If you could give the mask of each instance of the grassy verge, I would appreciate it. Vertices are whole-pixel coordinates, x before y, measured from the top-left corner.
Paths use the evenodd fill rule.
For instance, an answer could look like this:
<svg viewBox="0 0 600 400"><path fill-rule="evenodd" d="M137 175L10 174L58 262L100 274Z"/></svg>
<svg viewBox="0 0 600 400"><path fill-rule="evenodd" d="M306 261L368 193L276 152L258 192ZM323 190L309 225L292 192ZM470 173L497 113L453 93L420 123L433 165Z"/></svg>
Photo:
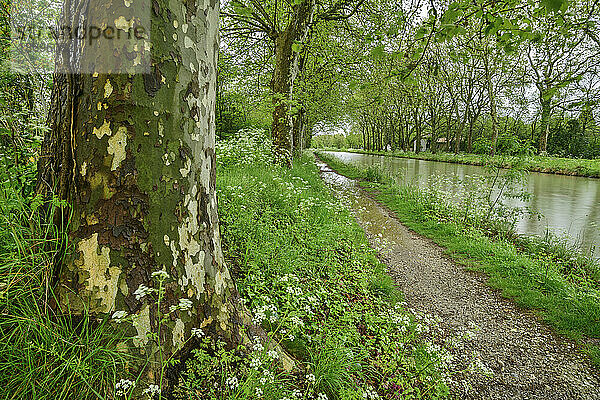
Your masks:
<svg viewBox="0 0 600 400"><path fill-rule="evenodd" d="M40 400L103 399L112 391L118 379L126 377L123 368L128 360L125 355L117 350L117 343L122 338L106 325L86 316L76 320L60 314L49 305L53 300L51 288L52 261L59 250L54 227L42 223L36 211L41 203L35 199L25 195L35 173L35 165L31 162L22 173L30 179L21 180L9 175L14 172L7 168L6 173L0 173L0 399L36 399ZM54 204L51 209L60 205Z"/></svg>
<svg viewBox="0 0 600 400"><path fill-rule="evenodd" d="M450 203L412 186L400 186L370 169L364 170L342 162L338 159L321 153L321 158L339 172L351 178L360 179L365 189L371 191L376 199L392 210L400 221L418 233L430 238L443 247L452 258L468 267L489 274L489 285L502 291L503 295L514 300L521 306L537 310L543 319L555 327L558 332L581 341L595 363L600 366L599 348L588 343L590 339L600 339L600 283L597 265L572 263L571 259L565 260L563 255L553 252L551 248L508 235L504 236L495 231L486 228L484 221L466 221L460 217L465 211L454 209Z"/></svg>
<svg viewBox="0 0 600 400"><path fill-rule="evenodd" d="M536 156L526 157L516 157L502 156L490 157L485 155L469 154L437 153L423 152L418 154L413 152L404 152L396 151L392 152L376 151L369 151L351 149L342 151L363 154L367 154L436 161L481 166L491 163L501 165L506 168L510 168L517 163L524 164L528 171L595 178L600 178L600 160L577 159L553 157Z"/></svg>
<svg viewBox="0 0 600 400"><path fill-rule="evenodd" d="M270 145L263 137L251 139L246 137L227 146L220 146L218 180L220 214L225 255L241 294L255 322L299 360L300 370L290 373L284 372L277 362L278 354L268 349L265 342L257 339L247 348L228 348L218 338L203 337L199 348L194 350L175 395L182 399L312 399L447 398L449 373L446 353L423 338L422 333L429 332L428 340L434 340L436 320L405 309L399 293L350 214L325 188L311 159L299 160L293 170L270 166ZM40 202L24 194L23 185L0 173L0 399L126 399L130 397L116 393L115 388L121 379L137 380L125 372L129 358L117 348L123 337L108 324L86 316L75 319L56 313L51 306L52 261L60 250L54 228L36 217ZM34 164L28 174L34 176Z"/></svg>
<svg viewBox="0 0 600 400"><path fill-rule="evenodd" d="M188 364L188 371L181 388L182 398L189 398L189 393L195 393L202 398L245 399L319 399L444 398L448 391L445 381L446 374L442 351L421 339L420 332L435 330L404 308L399 293L367 242L365 235L348 211L332 195L322 182L312 157L296 160L292 170L256 163L257 157L243 160L221 157L217 175L221 229L226 258L235 278L242 300L269 335L293 354L305 372L288 374L278 368L260 343L255 344L249 355L229 353L207 339L206 345ZM231 154L240 148L235 141L229 151L221 149L220 154ZM213 376L206 371L218 371Z"/></svg>

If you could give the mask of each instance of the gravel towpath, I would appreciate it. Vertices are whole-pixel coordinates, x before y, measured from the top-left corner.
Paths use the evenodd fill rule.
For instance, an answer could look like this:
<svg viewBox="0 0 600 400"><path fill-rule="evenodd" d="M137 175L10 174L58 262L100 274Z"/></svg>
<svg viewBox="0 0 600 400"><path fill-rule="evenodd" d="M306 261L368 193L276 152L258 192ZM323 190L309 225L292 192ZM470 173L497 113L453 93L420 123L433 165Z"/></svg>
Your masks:
<svg viewBox="0 0 600 400"><path fill-rule="evenodd" d="M336 173L324 164L319 163L323 178L328 186L351 207L356 218L367 234L372 245L379 250L381 259L389 266L389 272L405 295L407 306L418 312L441 317L439 330L451 346L445 345L453 355L452 370L464 371L475 363L483 373L461 372L454 375L452 387L455 397L462 399L542 399L547 400L600 399L600 374L570 340L557 336L531 312L521 309L485 284L486 276L467 270L444 255L443 249L427 239L409 230L393 217L391 212L369 197L355 182Z"/></svg>

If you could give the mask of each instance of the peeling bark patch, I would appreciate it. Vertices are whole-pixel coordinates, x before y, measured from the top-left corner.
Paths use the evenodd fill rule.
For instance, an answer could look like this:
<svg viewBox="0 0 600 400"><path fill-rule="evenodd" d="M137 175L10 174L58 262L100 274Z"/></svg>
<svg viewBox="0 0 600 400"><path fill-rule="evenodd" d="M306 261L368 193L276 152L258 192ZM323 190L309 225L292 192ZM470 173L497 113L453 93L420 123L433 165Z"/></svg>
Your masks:
<svg viewBox="0 0 600 400"><path fill-rule="evenodd" d="M108 142L108 154L113 155L111 171L115 171L126 158L127 134L127 129L124 127L120 127L117 132L115 136L110 138Z"/></svg>
<svg viewBox="0 0 600 400"><path fill-rule="evenodd" d="M111 136L112 132L110 128L110 122L109 122L105 120L104 121L103 125L99 128L94 127L93 132L93 134L97 136L98 139L102 139L105 135L107 136Z"/></svg>
<svg viewBox="0 0 600 400"><path fill-rule="evenodd" d="M219 295L223 295L227 286L226 282L222 275L220 271L219 270L216 274L215 279L215 290L218 296Z"/></svg>
<svg viewBox="0 0 600 400"><path fill-rule="evenodd" d="M90 276L85 277L80 274L80 278L90 293L92 298L98 301L99 305L90 305L90 311L97 311L107 313L114 310L118 287L118 280L122 269L115 267L110 267L110 250L107 246L99 249L98 240L98 234L94 233L89 239L81 240L77 247L82 256L79 261L79 267L82 272L86 272ZM100 250L100 255L97 251Z"/></svg>
<svg viewBox="0 0 600 400"><path fill-rule="evenodd" d="M177 319L174 328L172 332L172 337L173 347L178 350L182 347L184 342L185 342L185 325L181 319Z"/></svg>
<svg viewBox="0 0 600 400"><path fill-rule="evenodd" d="M120 16L120 17L114 20L114 25L116 28L124 31L127 32L133 27L134 23L134 19L128 20L123 16Z"/></svg>
<svg viewBox="0 0 600 400"><path fill-rule="evenodd" d="M110 200L102 201L97 205L98 215L102 216L102 226L89 227L99 233L99 244L109 246L112 250L130 249L133 258L129 259L129 251L126 256L132 265L138 265L142 262L142 257L137 250L137 244L142 245L147 238L148 234L145 229L143 223L148 211L148 201L147 196L133 189L131 190L123 190L115 194Z"/></svg>
<svg viewBox="0 0 600 400"><path fill-rule="evenodd" d="M104 87L104 98L108 98L113 92L113 88L111 83L109 79L107 79L107 80Z"/></svg>
<svg viewBox="0 0 600 400"><path fill-rule="evenodd" d="M150 310L148 305L146 304L139 313L133 319L133 325L137 332L137 336L133 338L133 342L134 346L138 347L142 347L146 345L149 341L148 334L151 333L150 314Z"/></svg>

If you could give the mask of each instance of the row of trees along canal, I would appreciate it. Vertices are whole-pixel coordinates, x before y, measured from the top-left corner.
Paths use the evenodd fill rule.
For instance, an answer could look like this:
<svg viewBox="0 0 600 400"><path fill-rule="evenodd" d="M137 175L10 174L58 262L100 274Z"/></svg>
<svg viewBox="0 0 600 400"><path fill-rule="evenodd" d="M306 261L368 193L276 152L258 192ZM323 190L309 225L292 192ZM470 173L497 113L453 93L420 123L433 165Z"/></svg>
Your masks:
<svg viewBox="0 0 600 400"><path fill-rule="evenodd" d="M591 25L596 3L564 3L554 1L540 5L532 1L461 1L451 4L365 0L226 1L222 9L224 58L217 66L219 1L152 1L152 17L153 35L151 74L88 74L56 72L53 79L49 124L39 159L37 193L63 200L70 206L54 220L74 251L56 263L57 302L76 315L104 316L122 309L135 317L129 329L139 335L126 346L133 355L144 355L152 362L131 363L131 368L141 368L145 380L162 384L160 358L190 350L182 338L198 325L236 345L251 321L236 299L235 285L222 256L216 207L214 134L216 108L221 132L271 117L275 156L289 166L293 152L303 149L316 125L339 123L340 118L353 117L362 123L370 147L392 144L407 143L408 116L413 115L413 129L424 136L426 120L436 136L443 120L462 138L462 131L470 132L488 105L496 137L504 100L499 89L521 87L508 81L527 74L517 67L522 48L537 80L544 117L542 123L547 125L554 110L572 103L582 107L592 102L574 102L575 88L591 97L592 90L583 91L594 65L596 37ZM170 283L161 307L176 306L181 297L192 300L189 316L161 323L158 307L136 295L142 287L153 287L152 273L163 267L176 280ZM62 20L66 24L86 19L85 0L65 1ZM59 43L58 58L72 61L85 54L83 43ZM150 340L145 333L159 327L158 340ZM558 51L559 37L567 41ZM557 26L547 35L544 28ZM427 107L434 107L428 119Z"/></svg>
<svg viewBox="0 0 600 400"><path fill-rule="evenodd" d="M489 15L482 19L462 17L461 34L449 40L430 44L421 56L421 61L408 79L394 79L404 60L397 57L404 52L393 38L382 39L376 58L363 71L365 81L376 82L361 88L353 98L354 116L360 127L360 147L370 150L397 149L419 151L426 149L458 152L503 153L549 152L566 156L600 158L600 127L595 122L598 118L598 102L600 94L600 42L593 22L597 21L598 5L591 2L571 2L567 12L558 15L539 12L528 7L517 9L503 16ZM521 37L516 34L524 19L532 21L532 31Z"/></svg>

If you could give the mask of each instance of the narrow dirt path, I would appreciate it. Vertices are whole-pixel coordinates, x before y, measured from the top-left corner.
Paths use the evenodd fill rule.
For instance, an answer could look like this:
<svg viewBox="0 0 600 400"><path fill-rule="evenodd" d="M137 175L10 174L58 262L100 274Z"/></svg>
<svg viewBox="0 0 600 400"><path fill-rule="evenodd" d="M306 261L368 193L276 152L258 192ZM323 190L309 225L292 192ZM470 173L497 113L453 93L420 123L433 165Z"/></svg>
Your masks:
<svg viewBox="0 0 600 400"><path fill-rule="evenodd" d="M522 310L487 286L484 275L470 272L447 258L439 246L409 230L393 217L390 212L364 193L355 182L336 173L323 163L319 163L324 181L342 199L348 202L359 223L366 232L372 245L379 250L381 259L389 266L389 272L405 295L407 306L416 311L441 318L439 327L448 349L453 354L452 371L462 371L453 376L452 388L456 397L463 399L542 399L547 400L600 399L600 374L576 348L572 342L556 335L531 312ZM479 370L487 373L464 372L471 365L477 365Z"/></svg>

